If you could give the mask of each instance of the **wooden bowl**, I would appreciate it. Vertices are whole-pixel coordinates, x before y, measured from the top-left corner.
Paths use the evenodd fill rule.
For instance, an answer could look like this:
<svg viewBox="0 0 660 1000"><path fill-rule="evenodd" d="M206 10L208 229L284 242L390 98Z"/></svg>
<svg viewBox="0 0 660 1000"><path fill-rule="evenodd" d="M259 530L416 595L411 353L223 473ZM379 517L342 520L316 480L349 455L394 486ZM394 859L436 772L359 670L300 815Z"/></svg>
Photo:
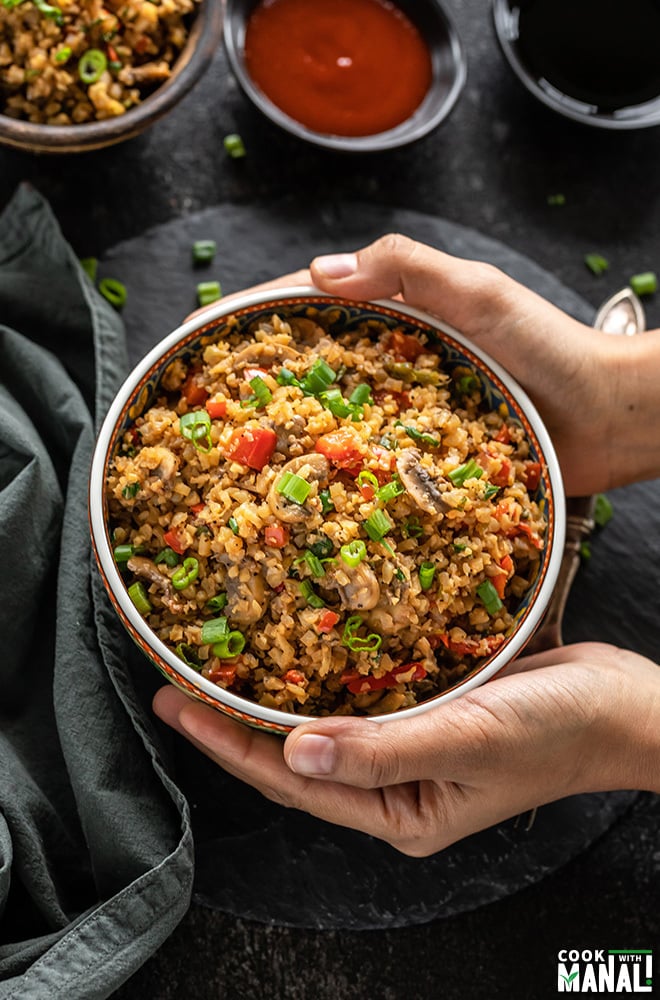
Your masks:
<svg viewBox="0 0 660 1000"><path fill-rule="evenodd" d="M57 125L37 124L0 114L0 144L34 153L73 153L103 148L136 136L167 113L189 92L208 68L222 37L225 0L202 0L185 45L175 64L170 78L135 107L120 116L105 120L75 125Z"/></svg>

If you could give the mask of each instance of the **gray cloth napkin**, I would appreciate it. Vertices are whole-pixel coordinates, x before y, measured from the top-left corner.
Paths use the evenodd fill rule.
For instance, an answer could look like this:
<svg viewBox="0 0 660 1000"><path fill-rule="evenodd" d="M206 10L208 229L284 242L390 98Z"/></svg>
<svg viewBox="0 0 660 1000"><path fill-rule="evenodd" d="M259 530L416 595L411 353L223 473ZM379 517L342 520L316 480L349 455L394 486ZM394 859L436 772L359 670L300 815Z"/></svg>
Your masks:
<svg viewBox="0 0 660 1000"><path fill-rule="evenodd" d="M63 237L49 207L33 189L21 187L0 219L0 616L2 640L0 659L0 998L88 1000L107 997L147 959L172 931L189 906L193 867L193 848L187 803L166 773L149 712L143 709L126 665L135 654L105 595L91 555L87 515L87 482L95 431L128 367L120 318L95 291Z"/></svg>

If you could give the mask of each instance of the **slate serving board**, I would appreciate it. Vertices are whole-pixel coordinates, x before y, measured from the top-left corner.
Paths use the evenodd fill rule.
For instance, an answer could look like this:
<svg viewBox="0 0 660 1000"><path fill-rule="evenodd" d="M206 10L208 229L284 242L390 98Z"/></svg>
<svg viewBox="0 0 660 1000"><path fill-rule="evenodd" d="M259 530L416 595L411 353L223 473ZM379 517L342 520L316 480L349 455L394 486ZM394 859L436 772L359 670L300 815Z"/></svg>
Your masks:
<svg viewBox="0 0 660 1000"><path fill-rule="evenodd" d="M515 892L539 880L580 853L607 830L632 802L635 793L619 792L576 796L542 807L530 829L522 816L469 838L430 859L408 859L379 841L276 806L223 772L179 739L173 741L176 777L191 804L196 837L196 898L199 902L248 919L300 927L373 929L410 925L472 909ZM219 279L225 294L304 266L318 253L356 248L389 231L399 231L461 256L489 260L584 322L592 322L593 310L587 303L527 258L473 230L419 213L360 203L318 206L289 199L273 204L243 206L224 204L177 219L112 248L101 262L99 274L123 280L129 292L124 314L131 358L134 363L196 307L195 288L198 281ZM660 480L612 492L616 517L592 538L592 559L578 570L564 618L565 642L594 639L615 643L659 659L657 624L660 619ZM211 267L193 268L190 249L195 239L216 239L219 254ZM144 660L135 661L141 687L152 688L158 683Z"/></svg>

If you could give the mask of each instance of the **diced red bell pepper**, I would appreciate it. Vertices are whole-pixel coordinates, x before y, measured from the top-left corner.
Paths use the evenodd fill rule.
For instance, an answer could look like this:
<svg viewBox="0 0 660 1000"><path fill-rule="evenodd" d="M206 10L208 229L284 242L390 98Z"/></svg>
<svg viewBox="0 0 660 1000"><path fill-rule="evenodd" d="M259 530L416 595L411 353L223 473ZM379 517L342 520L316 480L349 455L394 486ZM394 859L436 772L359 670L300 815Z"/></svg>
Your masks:
<svg viewBox="0 0 660 1000"><path fill-rule="evenodd" d="M500 468L496 473L489 475L490 482L494 485L500 487L508 486L511 469L511 463L508 458L504 457L501 462Z"/></svg>
<svg viewBox="0 0 660 1000"><path fill-rule="evenodd" d="M504 600L506 584L513 573L514 569L514 565L510 555L506 554L498 564L500 571L492 578L492 582L500 599Z"/></svg>
<svg viewBox="0 0 660 1000"><path fill-rule="evenodd" d="M227 686L231 686L236 681L237 663L222 663L211 669L209 676L209 680L213 683L221 682L226 684Z"/></svg>
<svg viewBox="0 0 660 1000"><path fill-rule="evenodd" d="M360 694L387 688L392 688L401 682L400 677L413 671L410 681L422 680L428 673L421 662L410 662L396 667L381 677L377 677L369 675L363 675L356 671L346 671L340 676L341 683L345 684L350 692L354 694Z"/></svg>
<svg viewBox="0 0 660 1000"><path fill-rule="evenodd" d="M527 537L530 543L536 548L540 550L543 548L543 541L535 531L527 524L523 522L520 522L506 532L507 537L515 537L516 535L523 534Z"/></svg>
<svg viewBox="0 0 660 1000"><path fill-rule="evenodd" d="M206 388L200 383L200 371L198 369L190 371L182 386L182 394L189 406L199 406L205 403L209 394Z"/></svg>
<svg viewBox="0 0 660 1000"><path fill-rule="evenodd" d="M395 329L389 335L385 344L386 349L397 357L399 357L409 362L413 362L422 354L426 352L426 348L420 342L416 336L404 334L401 329Z"/></svg>
<svg viewBox="0 0 660 1000"><path fill-rule="evenodd" d="M289 534L287 529L280 523L267 525L264 532L264 537L266 545L272 548L283 548L289 542Z"/></svg>
<svg viewBox="0 0 660 1000"><path fill-rule="evenodd" d="M329 633L340 620L340 616L331 610L326 610L321 615L317 624L317 630L321 633Z"/></svg>
<svg viewBox="0 0 660 1000"><path fill-rule="evenodd" d="M494 440L500 443L507 444L511 443L511 436L509 426L504 423L496 435L495 434Z"/></svg>
<svg viewBox="0 0 660 1000"><path fill-rule="evenodd" d="M353 474L359 472L363 465L363 455L357 437L349 428L341 428L318 438L315 445L315 450L323 455L334 465Z"/></svg>
<svg viewBox="0 0 660 1000"><path fill-rule="evenodd" d="M221 400L207 400L205 406L207 412L212 419L221 419L226 417L227 407L227 401L223 399Z"/></svg>
<svg viewBox="0 0 660 1000"><path fill-rule="evenodd" d="M277 444L277 434L269 428L247 428L243 430L234 431L227 452L227 457L260 472L271 458Z"/></svg>
<svg viewBox="0 0 660 1000"><path fill-rule="evenodd" d="M205 502L201 502L193 505L189 508L192 514L198 515L206 506Z"/></svg>
<svg viewBox="0 0 660 1000"><path fill-rule="evenodd" d="M521 480L529 492L534 492L538 487L540 483L541 473L541 463L532 461L525 461L521 476Z"/></svg>
<svg viewBox="0 0 660 1000"><path fill-rule="evenodd" d="M304 684L306 681L306 677L301 671L294 669L290 669L283 675L282 679L287 683L295 684L299 686Z"/></svg>
<svg viewBox="0 0 660 1000"><path fill-rule="evenodd" d="M375 487L370 483L366 482L358 485L358 489L363 499L368 502L374 499L375 493Z"/></svg>
<svg viewBox="0 0 660 1000"><path fill-rule="evenodd" d="M464 640L456 641L451 639L447 633L442 633L435 637L435 643L431 640L431 645L436 647L441 643L449 650L459 656L488 656L495 652L504 641L504 635L485 636L479 639L473 639L468 637Z"/></svg>
<svg viewBox="0 0 660 1000"><path fill-rule="evenodd" d="M168 546L179 555L183 555L188 547L181 538L176 529L170 529L164 533L164 540L167 546Z"/></svg>

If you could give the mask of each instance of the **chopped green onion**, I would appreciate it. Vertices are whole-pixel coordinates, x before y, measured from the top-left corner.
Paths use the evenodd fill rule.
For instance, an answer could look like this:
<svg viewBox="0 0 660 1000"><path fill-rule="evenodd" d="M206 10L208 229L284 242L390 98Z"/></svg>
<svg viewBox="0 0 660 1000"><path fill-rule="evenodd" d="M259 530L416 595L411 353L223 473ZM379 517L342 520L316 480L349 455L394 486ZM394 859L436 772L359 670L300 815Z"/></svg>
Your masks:
<svg viewBox="0 0 660 1000"><path fill-rule="evenodd" d="M379 443L380 446L386 448L387 450L394 451L398 449L399 447L398 441L396 439L386 435L380 438Z"/></svg>
<svg viewBox="0 0 660 1000"><path fill-rule="evenodd" d="M392 524L386 514L382 510L377 509L370 515L364 523L365 529L370 538L374 541L380 541L392 528Z"/></svg>
<svg viewBox="0 0 660 1000"><path fill-rule="evenodd" d="M454 485L459 487L463 486L466 481L470 479L478 479L483 476L484 470L478 465L474 459L470 460L460 465L456 468L448 473L448 477Z"/></svg>
<svg viewBox="0 0 660 1000"><path fill-rule="evenodd" d="M211 430L211 418L206 410L189 411L180 417L179 422L180 433L185 439L190 440L198 451L208 454L212 448L212 443L210 434Z"/></svg>
<svg viewBox="0 0 660 1000"><path fill-rule="evenodd" d="M181 643L176 646L175 652L177 656L183 660L187 665L197 670L201 670L202 665L195 647L186 643Z"/></svg>
<svg viewBox="0 0 660 1000"><path fill-rule="evenodd" d="M634 275L630 278L630 285L634 293L639 296L655 293L658 288L658 281L655 272L645 272Z"/></svg>
<svg viewBox="0 0 660 1000"><path fill-rule="evenodd" d="M613 515L613 508L611 502L603 493L596 494L594 510L594 518L595 522L598 526L603 527L610 521Z"/></svg>
<svg viewBox="0 0 660 1000"><path fill-rule="evenodd" d="M212 644L222 641L230 631L227 617L218 617L204 622L202 626L201 636L203 644Z"/></svg>
<svg viewBox="0 0 660 1000"><path fill-rule="evenodd" d="M133 545L129 544L122 544L115 547L113 554L116 562L120 564L125 563L134 555L135 549Z"/></svg>
<svg viewBox="0 0 660 1000"><path fill-rule="evenodd" d="M163 563L170 568L176 567L180 561L180 557L171 547L164 547L154 559L155 564Z"/></svg>
<svg viewBox="0 0 660 1000"><path fill-rule="evenodd" d="M243 141L240 135L236 133L225 135L223 142L225 151L233 159L242 158L246 156L246 149Z"/></svg>
<svg viewBox="0 0 660 1000"><path fill-rule="evenodd" d="M98 49L92 48L83 53L78 63L78 73L80 80L86 85L90 85L98 81L107 67L107 58L104 52Z"/></svg>
<svg viewBox="0 0 660 1000"><path fill-rule="evenodd" d="M493 584L490 580L484 580L475 590L482 601L489 615L493 616L502 609L503 604Z"/></svg>
<svg viewBox="0 0 660 1000"><path fill-rule="evenodd" d="M239 630L232 630L226 634L223 638L212 646L212 652L214 656L223 659L237 657L243 650L246 643L246 638Z"/></svg>
<svg viewBox="0 0 660 1000"><path fill-rule="evenodd" d="M96 282L98 263L97 258L91 257L83 258L79 260L80 265L93 283Z"/></svg>
<svg viewBox="0 0 660 1000"><path fill-rule="evenodd" d="M467 395L474 391L478 387L479 383L477 377L472 373L461 376L456 383L458 389L463 395Z"/></svg>
<svg viewBox="0 0 660 1000"><path fill-rule="evenodd" d="M140 485L137 481L126 485L122 490L122 496L126 499L132 499L136 496L140 489Z"/></svg>
<svg viewBox="0 0 660 1000"><path fill-rule="evenodd" d="M334 550L333 542L326 535L322 535L319 539L309 546L309 550L316 556L320 558L324 558L330 556Z"/></svg>
<svg viewBox="0 0 660 1000"><path fill-rule="evenodd" d="M318 358L314 363L307 374L301 382L301 386L304 391L312 395L317 395L326 391L336 378L336 372L327 363L323 358Z"/></svg>
<svg viewBox="0 0 660 1000"><path fill-rule="evenodd" d="M206 609L210 611L221 611L227 606L228 596L226 593L220 593L209 600L206 605Z"/></svg>
<svg viewBox="0 0 660 1000"><path fill-rule="evenodd" d="M305 562L307 565L312 575L316 578L322 578L325 574L325 570L321 561L318 556L313 553L309 548L303 554L294 561L296 565Z"/></svg>
<svg viewBox="0 0 660 1000"><path fill-rule="evenodd" d="M547 204L550 206L564 206L566 202L566 196L562 193L557 193L555 194L551 194L547 196Z"/></svg>
<svg viewBox="0 0 660 1000"><path fill-rule="evenodd" d="M354 389L349 398L349 403L362 406L366 403L373 404L373 399L371 393L371 387L366 383L362 383Z"/></svg>
<svg viewBox="0 0 660 1000"><path fill-rule="evenodd" d="M61 9L47 3L46 0L33 0L33 3L37 10L46 17L54 21L60 28L63 24L63 15Z"/></svg>
<svg viewBox="0 0 660 1000"><path fill-rule="evenodd" d="M420 565L419 572L419 577L420 585L422 590L428 590L432 585L436 570L435 565L429 562L424 562Z"/></svg>
<svg viewBox="0 0 660 1000"><path fill-rule="evenodd" d="M196 290L198 303L200 307L206 306L215 301L219 300L222 296L221 284L217 281L203 282L198 284Z"/></svg>
<svg viewBox="0 0 660 1000"><path fill-rule="evenodd" d="M311 485L303 478L291 472L284 472L281 476L276 486L276 491L287 499L300 505L304 504L311 490Z"/></svg>
<svg viewBox="0 0 660 1000"><path fill-rule="evenodd" d="M406 578L405 573L399 568L397 568L395 574L396 579L401 582L404 582Z"/></svg>
<svg viewBox="0 0 660 1000"><path fill-rule="evenodd" d="M579 553L580 557L585 561L588 561L592 555L590 543L588 541L584 541L580 544Z"/></svg>
<svg viewBox="0 0 660 1000"><path fill-rule="evenodd" d="M359 487L363 487L365 485L371 485L376 491L379 486L379 482L376 476L370 470L362 470L357 477L357 483Z"/></svg>
<svg viewBox="0 0 660 1000"><path fill-rule="evenodd" d="M492 484L488 484L484 490L483 499L486 500L490 499L498 493L500 488Z"/></svg>
<svg viewBox="0 0 660 1000"><path fill-rule="evenodd" d="M342 559L349 567L353 568L359 565L365 557L367 553L365 542L359 539L343 545L340 548L340 554Z"/></svg>
<svg viewBox="0 0 660 1000"><path fill-rule="evenodd" d="M602 255L595 253L590 253L585 255L584 261L586 266L591 270L594 275L599 276L609 269L609 262Z"/></svg>
<svg viewBox="0 0 660 1000"><path fill-rule="evenodd" d="M299 387L300 383L295 374L285 367L282 367L277 376L276 380L279 385L294 385Z"/></svg>
<svg viewBox="0 0 660 1000"><path fill-rule="evenodd" d="M230 528L234 535L239 535L239 526L237 521L234 516L230 516L227 522L227 526Z"/></svg>
<svg viewBox="0 0 660 1000"><path fill-rule="evenodd" d="M387 503L406 492L404 487L398 478L394 478L376 491L376 495L379 500L384 503Z"/></svg>
<svg viewBox="0 0 660 1000"><path fill-rule="evenodd" d="M402 527L402 533L405 538L421 536L424 532L424 530L420 523L418 518L415 516L407 520Z"/></svg>
<svg viewBox="0 0 660 1000"><path fill-rule="evenodd" d="M264 407L272 401L272 394L267 385L261 377L257 375L250 380L249 384L253 391L257 402L257 408Z"/></svg>
<svg viewBox="0 0 660 1000"><path fill-rule="evenodd" d="M437 447L440 445L440 441L431 435L419 431L415 427L404 425L401 421L397 420L394 426L400 426L411 439L419 443L425 444L432 447Z"/></svg>
<svg viewBox="0 0 660 1000"><path fill-rule="evenodd" d="M199 572L199 563L197 559L191 556L184 559L183 564L177 568L171 578L172 586L178 591L186 589L189 586L197 579Z"/></svg>
<svg viewBox="0 0 660 1000"><path fill-rule="evenodd" d="M356 615L348 618L345 624L342 639L342 644L347 646L351 651L358 652L376 653L382 643L382 636L376 633L370 633L366 638L360 637L355 634L362 624L363 620L361 617Z"/></svg>
<svg viewBox="0 0 660 1000"><path fill-rule="evenodd" d="M325 514L334 509L334 504L331 498L330 489L325 489L320 491L319 495L322 505L322 513Z"/></svg>
<svg viewBox="0 0 660 1000"><path fill-rule="evenodd" d="M310 581L308 580L304 580L299 583L299 588L300 592L305 599L308 605L314 608L319 609L326 606L324 601L316 594Z"/></svg>
<svg viewBox="0 0 660 1000"><path fill-rule="evenodd" d="M129 597L140 614L145 615L152 611L152 606L148 598L144 585L140 582L135 582L129 586L128 591Z"/></svg>
<svg viewBox="0 0 660 1000"><path fill-rule="evenodd" d="M193 243L192 250L192 256L194 264L208 263L212 262L215 256L217 248L216 242L212 240L198 240Z"/></svg>
<svg viewBox="0 0 660 1000"><path fill-rule="evenodd" d="M125 285L116 279L110 278L103 278L98 285L98 290L103 296L114 308L119 309L123 307L127 300L127 291Z"/></svg>
<svg viewBox="0 0 660 1000"><path fill-rule="evenodd" d="M344 418L353 414L354 410L345 400L339 388L335 387L319 393L318 398L322 405L338 418Z"/></svg>
<svg viewBox="0 0 660 1000"><path fill-rule="evenodd" d="M467 546L465 543L453 542L452 545L455 552L461 552L466 550Z"/></svg>

